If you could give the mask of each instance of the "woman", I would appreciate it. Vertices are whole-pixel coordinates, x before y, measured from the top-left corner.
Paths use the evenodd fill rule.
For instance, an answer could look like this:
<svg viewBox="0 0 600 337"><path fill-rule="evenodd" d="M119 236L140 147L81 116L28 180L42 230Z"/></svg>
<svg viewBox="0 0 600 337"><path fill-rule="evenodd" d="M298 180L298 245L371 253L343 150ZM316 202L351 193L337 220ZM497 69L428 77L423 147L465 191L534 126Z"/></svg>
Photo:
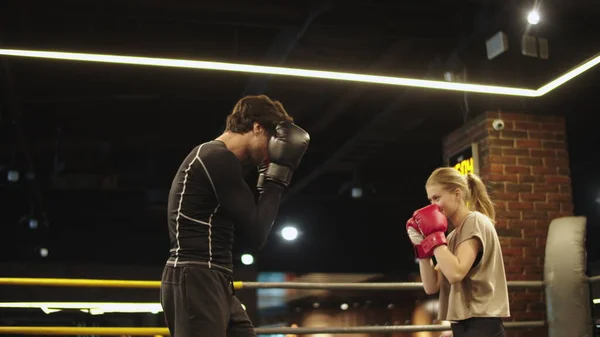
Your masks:
<svg viewBox="0 0 600 337"><path fill-rule="evenodd" d="M430 176L426 183L427 197L455 227L446 238L438 239L443 233L435 233L440 244L432 251L437 263L435 266L431 257L419 258L419 267L424 289L427 294L433 294L439 291L439 310L438 319L450 321L454 337L504 337L502 317L510 317L508 293L501 246L494 226L495 218L495 209L482 182L475 174L461 175L455 168L446 167L436 169ZM417 244L414 234L409 231L413 244Z"/></svg>

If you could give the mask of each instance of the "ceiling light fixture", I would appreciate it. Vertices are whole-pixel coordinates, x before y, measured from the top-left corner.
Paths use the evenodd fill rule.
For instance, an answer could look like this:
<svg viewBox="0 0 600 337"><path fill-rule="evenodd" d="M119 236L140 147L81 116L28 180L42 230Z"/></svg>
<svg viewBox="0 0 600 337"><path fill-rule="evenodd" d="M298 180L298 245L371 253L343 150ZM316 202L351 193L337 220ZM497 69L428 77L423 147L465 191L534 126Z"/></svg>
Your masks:
<svg viewBox="0 0 600 337"><path fill-rule="evenodd" d="M600 63L600 55L598 55L538 89L537 90L521 88L440 81L427 80L397 77L372 75L293 68L265 66L219 62L191 60L162 58L126 56L105 54L78 53L32 50L0 49L0 55L50 59L110 63L170 67L228 71L314 78L403 86L442 90L528 97L540 97Z"/></svg>

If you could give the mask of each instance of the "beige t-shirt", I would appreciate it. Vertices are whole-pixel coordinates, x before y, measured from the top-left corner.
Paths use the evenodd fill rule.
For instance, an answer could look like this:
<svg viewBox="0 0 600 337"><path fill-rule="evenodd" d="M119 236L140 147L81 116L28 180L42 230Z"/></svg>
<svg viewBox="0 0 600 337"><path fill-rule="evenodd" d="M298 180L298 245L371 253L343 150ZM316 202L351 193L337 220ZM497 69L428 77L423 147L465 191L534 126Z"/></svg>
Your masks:
<svg viewBox="0 0 600 337"><path fill-rule="evenodd" d="M501 246L494 225L488 217L478 212L473 212L465 218L462 226L452 231L447 237L449 250L455 255L460 243L475 237L481 241L482 249L473 266L460 283L450 284L447 278L441 273L442 278L440 287L438 319L452 321L462 320L474 317L510 317L508 292Z"/></svg>

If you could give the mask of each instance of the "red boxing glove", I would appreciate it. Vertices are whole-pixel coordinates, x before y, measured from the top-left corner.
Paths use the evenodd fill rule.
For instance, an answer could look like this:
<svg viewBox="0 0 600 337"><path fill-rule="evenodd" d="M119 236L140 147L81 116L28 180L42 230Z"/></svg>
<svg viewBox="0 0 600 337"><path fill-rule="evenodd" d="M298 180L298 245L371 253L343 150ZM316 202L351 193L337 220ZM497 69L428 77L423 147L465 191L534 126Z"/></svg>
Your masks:
<svg viewBox="0 0 600 337"><path fill-rule="evenodd" d="M413 218L419 230L425 238L420 243L420 248L425 256L432 256L435 248L442 245L447 245L447 241L445 235L445 233L448 227L447 219L441 212L438 206L434 204L422 208L414 212Z"/></svg>
<svg viewBox="0 0 600 337"><path fill-rule="evenodd" d="M406 227L407 233L414 247L415 253L416 258L420 259L429 258L432 256L427 254L423 250L421 244L425 237L420 231L416 223L412 217L407 222Z"/></svg>

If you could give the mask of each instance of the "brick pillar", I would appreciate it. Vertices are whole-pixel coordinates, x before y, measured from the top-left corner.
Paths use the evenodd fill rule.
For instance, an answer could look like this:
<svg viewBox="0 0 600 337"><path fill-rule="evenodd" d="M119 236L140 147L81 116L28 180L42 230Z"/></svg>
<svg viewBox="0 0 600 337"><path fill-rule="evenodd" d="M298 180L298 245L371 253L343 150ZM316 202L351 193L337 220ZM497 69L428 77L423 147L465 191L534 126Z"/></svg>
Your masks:
<svg viewBox="0 0 600 337"><path fill-rule="evenodd" d="M478 169L479 175L487 186L497 211L497 222L496 227L502 245L505 265L508 280L542 280L546 234L550 221L555 218L572 215L573 209L568 155L567 151L564 119L559 117L497 112L486 112L446 136L443 141L445 163L454 155L473 143L477 145ZM543 291L510 289L511 318L506 321L545 320L545 308ZM547 336L546 328L533 331L518 329L506 331L508 336ZM497 119L503 120L505 125L503 130L495 130L492 122Z"/></svg>

